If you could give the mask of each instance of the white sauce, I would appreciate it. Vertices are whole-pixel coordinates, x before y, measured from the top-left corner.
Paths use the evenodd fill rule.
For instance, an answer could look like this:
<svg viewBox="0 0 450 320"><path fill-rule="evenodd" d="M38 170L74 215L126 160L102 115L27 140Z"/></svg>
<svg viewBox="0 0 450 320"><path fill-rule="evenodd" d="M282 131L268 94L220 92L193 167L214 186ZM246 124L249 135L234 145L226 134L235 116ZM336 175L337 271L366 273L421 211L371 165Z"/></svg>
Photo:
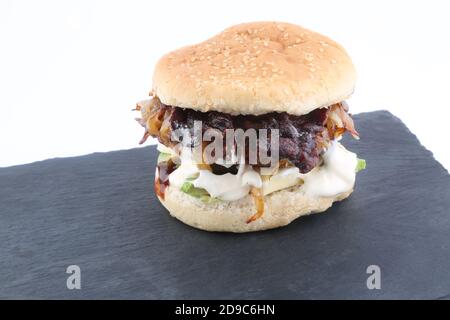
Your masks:
<svg viewBox="0 0 450 320"><path fill-rule="evenodd" d="M249 193L251 186L258 188L262 186L261 176L248 165L240 164L238 174L234 175L227 173L223 175L216 175L207 170L199 170L200 172L199 177L193 181L194 187L203 188L213 197L226 201L234 201L244 197Z"/></svg>
<svg viewBox="0 0 450 320"><path fill-rule="evenodd" d="M324 164L320 167L315 168L306 174L299 174L304 181L304 185L302 186L307 194L319 197L330 197L351 190L354 184L355 180L357 160L356 154L346 150L339 142L333 142L323 156Z"/></svg>
<svg viewBox="0 0 450 320"><path fill-rule="evenodd" d="M248 194L252 186L258 188L262 187L264 195L299 184L303 180L302 187L306 194L316 197L330 197L348 191L353 187L355 180L355 170L357 163L357 159L355 154L347 150L337 142L332 142L330 146L323 156L324 162L322 166L315 168L306 174L301 174L296 167L287 168L279 170L277 174L271 177L269 180L262 182L260 175L256 172L248 165L240 164L237 175L233 175L229 173L222 175L216 175L207 170L199 170L192 158L190 149L183 149L181 153L181 164L169 177L170 184L180 188L187 178L192 178L198 176L192 183L196 187L205 189L211 196L226 201L234 201L244 197Z"/></svg>
<svg viewBox="0 0 450 320"><path fill-rule="evenodd" d="M183 148L181 152L180 159L180 164L178 168L172 172L169 176L169 181L170 185L180 188L188 178L192 178L198 175L199 170L195 162L192 158L192 154L190 148Z"/></svg>

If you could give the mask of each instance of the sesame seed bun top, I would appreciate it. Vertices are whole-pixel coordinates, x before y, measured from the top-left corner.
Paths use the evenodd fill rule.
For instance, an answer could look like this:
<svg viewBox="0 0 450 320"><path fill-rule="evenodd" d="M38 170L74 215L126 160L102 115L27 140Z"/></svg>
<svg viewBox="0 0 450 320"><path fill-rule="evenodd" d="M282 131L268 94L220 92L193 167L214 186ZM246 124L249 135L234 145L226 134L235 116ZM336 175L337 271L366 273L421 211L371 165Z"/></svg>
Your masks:
<svg viewBox="0 0 450 320"><path fill-rule="evenodd" d="M293 24L274 22L256 22L236 25L201 43L176 50L163 56L156 65L153 78L153 92L164 104L203 111L213 110L233 114L252 114L257 115L275 111L298 115L345 100L353 91L356 78L356 73L350 58L342 47L331 39Z"/></svg>

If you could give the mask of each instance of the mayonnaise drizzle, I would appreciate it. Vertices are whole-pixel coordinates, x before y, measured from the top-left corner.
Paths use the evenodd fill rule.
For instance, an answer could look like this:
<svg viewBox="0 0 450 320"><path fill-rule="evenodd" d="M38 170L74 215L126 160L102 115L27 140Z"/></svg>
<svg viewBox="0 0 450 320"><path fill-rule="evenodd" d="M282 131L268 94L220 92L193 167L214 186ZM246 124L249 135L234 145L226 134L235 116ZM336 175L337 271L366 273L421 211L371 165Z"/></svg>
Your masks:
<svg viewBox="0 0 450 320"><path fill-rule="evenodd" d="M262 186L261 176L251 168L251 166L240 163L237 175L229 173L222 175L216 175L207 170L199 170L200 172L199 177L193 181L194 187L203 188L213 197L226 201L234 201L244 197L249 193L251 186L258 188Z"/></svg>
<svg viewBox="0 0 450 320"><path fill-rule="evenodd" d="M281 169L267 181L262 182L261 176L248 165L241 163L237 175L227 173L223 175L216 175L208 170L198 169L192 157L191 150L186 148L181 151L181 164L169 177L170 184L180 188L188 178L195 178L192 182L196 187L205 189L211 196L226 201L234 201L242 198L248 195L251 187L262 188L264 195L299 184L303 181L302 188L306 194L316 197L330 197L351 190L355 181L355 170L357 162L356 154L346 150L339 142L333 141L323 156L323 164L316 168L305 174L301 174L296 167Z"/></svg>
<svg viewBox="0 0 450 320"><path fill-rule="evenodd" d="M303 186L305 193L319 197L332 197L344 192L350 191L353 187L355 180L357 160L356 154L346 150L339 142L332 142L330 146L324 154L323 157L324 162L322 166L315 168L306 174L300 174L300 177L305 181Z"/></svg>
<svg viewBox="0 0 450 320"><path fill-rule="evenodd" d="M169 181L170 185L180 188L185 183L187 179L196 177L198 175L199 171L198 167L193 159L191 150L188 148L182 148L180 155L180 164L177 169L172 172L169 176Z"/></svg>

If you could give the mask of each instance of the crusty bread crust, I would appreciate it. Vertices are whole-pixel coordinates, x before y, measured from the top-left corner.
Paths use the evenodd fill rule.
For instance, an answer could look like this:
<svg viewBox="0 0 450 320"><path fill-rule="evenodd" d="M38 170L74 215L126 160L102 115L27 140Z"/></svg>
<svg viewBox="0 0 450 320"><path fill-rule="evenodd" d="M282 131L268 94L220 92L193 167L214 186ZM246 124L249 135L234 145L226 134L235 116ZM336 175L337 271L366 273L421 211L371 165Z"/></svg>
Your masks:
<svg viewBox="0 0 450 320"><path fill-rule="evenodd" d="M335 201L339 201L345 199L352 193L353 189L345 193L340 194L334 197L312 197L305 194L300 186L284 189L265 196L265 210L263 216L255 221L249 223L245 222L255 213L256 209L252 198L248 196L237 201L229 202L220 202L207 204L191 196L184 193L177 188L169 186L166 190L164 199L158 198L172 216L193 227L209 231L220 231L241 233L275 228L287 225L298 217L327 210Z"/></svg>
<svg viewBox="0 0 450 320"><path fill-rule="evenodd" d="M299 115L306 114L315 109L345 100L353 91L356 78L356 73L351 60L343 48L331 39L296 25L276 22L256 22L236 25L199 44L182 48L167 54L160 59L155 68L153 79L153 91L164 104L203 111L213 110L233 114L252 114L257 115L275 111Z"/></svg>

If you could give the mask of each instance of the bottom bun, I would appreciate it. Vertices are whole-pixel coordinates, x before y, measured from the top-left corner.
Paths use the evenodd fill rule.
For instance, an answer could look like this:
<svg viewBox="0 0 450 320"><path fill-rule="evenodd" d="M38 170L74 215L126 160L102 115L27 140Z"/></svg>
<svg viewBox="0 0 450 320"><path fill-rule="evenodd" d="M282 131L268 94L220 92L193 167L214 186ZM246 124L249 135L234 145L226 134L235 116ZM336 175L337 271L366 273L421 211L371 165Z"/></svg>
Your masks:
<svg viewBox="0 0 450 320"><path fill-rule="evenodd" d="M169 186L165 191L165 195L164 199L158 198L171 215L188 225L200 229L211 231L217 231L234 232L238 233L265 230L284 226L301 216L322 212L328 209L335 201L339 201L346 198L351 194L353 190L338 195L333 197L313 197L305 193L300 186L293 187L275 192L264 197L265 205L264 214L258 219L249 223L246 222L256 211L252 196L247 196L239 200L231 202L227 202L205 203L183 192L177 188Z"/></svg>

